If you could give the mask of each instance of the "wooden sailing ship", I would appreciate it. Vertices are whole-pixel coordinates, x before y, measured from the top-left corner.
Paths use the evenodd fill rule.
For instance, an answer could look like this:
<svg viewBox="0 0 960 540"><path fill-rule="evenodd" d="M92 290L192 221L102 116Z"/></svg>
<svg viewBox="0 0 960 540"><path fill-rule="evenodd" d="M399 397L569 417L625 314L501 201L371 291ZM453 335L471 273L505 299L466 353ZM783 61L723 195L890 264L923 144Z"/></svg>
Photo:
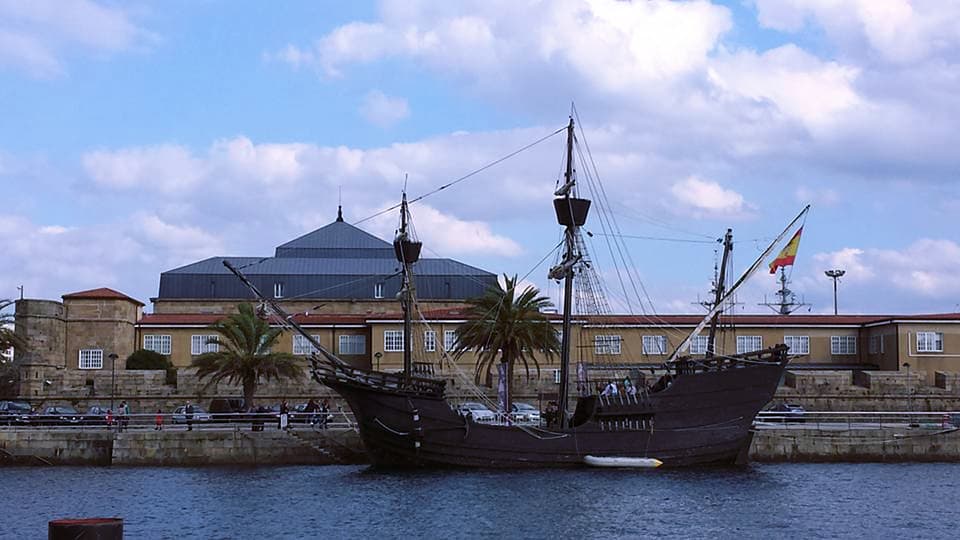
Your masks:
<svg viewBox="0 0 960 540"><path fill-rule="evenodd" d="M589 214L591 201L577 196L573 165L574 124L572 118L567 129L567 164L562 186L555 193L554 206L559 224L564 227L564 252L562 260L550 271L550 278L563 281L564 292L558 400L559 420L550 427L510 423L481 423L461 414L449 400L444 380L414 376L411 343L414 280L412 271L422 247L409 233L406 195L401 204L401 223L394 244L397 259L403 268L404 352L402 373L389 373L351 366L320 345L274 302L260 294L239 270L224 262L264 303L319 350L312 358L312 376L338 393L352 408L367 453L374 465L388 467L489 467L504 468L581 466L585 464L658 463L670 467L706 464L731 464L746 461L754 416L772 398L788 361L787 346L781 345L741 355L714 354L713 342L721 306L801 217L799 215L729 291L718 284L714 306L663 366L665 373L653 384L633 393L622 392L615 396L584 392L570 405L570 388L572 297L575 271L583 258L579 233ZM701 359L683 355L692 338L707 327L711 325L708 353ZM732 245L728 234L725 245Z"/></svg>

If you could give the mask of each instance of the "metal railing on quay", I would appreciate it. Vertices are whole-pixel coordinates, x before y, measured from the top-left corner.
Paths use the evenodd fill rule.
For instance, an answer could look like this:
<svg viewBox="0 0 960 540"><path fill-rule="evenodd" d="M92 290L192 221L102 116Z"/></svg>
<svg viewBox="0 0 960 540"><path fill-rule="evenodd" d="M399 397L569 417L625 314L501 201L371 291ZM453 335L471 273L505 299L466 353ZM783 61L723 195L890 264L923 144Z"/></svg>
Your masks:
<svg viewBox="0 0 960 540"><path fill-rule="evenodd" d="M822 412L810 411L761 411L754 420L754 427L758 429L778 428L832 430L875 429L954 429L960 427L960 412L920 412L886 411L881 412L865 411Z"/></svg>
<svg viewBox="0 0 960 540"><path fill-rule="evenodd" d="M36 415L0 416L0 430L34 430L38 429L92 431L112 431L211 430L231 430L252 429L257 430L280 429L280 414L275 412L257 413L218 413L196 412L190 417L183 413L132 413L128 415L89 415L85 414L54 416ZM352 430L357 428L353 412L345 409L323 413L292 412L287 414L286 428L294 430Z"/></svg>

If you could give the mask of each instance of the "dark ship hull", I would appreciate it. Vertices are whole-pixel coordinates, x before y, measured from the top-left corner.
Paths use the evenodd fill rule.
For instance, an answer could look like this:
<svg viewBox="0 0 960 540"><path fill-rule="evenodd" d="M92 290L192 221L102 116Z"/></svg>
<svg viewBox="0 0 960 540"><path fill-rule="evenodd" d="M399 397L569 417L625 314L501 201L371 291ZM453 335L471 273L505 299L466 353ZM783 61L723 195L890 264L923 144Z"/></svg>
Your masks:
<svg viewBox="0 0 960 540"><path fill-rule="evenodd" d="M339 365L323 369L317 377L340 394L354 411L365 448L374 465L385 467L469 467L516 468L566 467L583 465L585 457L646 457L660 459L666 467L708 464L732 464L745 461L752 437L751 428L756 413L772 398L787 362L785 346L753 354L754 360L730 360L715 369L694 369L683 363L652 387L632 396L581 396L569 425L564 428L477 423L460 415L443 397L443 382L425 379L406 379L400 374L379 373Z"/></svg>

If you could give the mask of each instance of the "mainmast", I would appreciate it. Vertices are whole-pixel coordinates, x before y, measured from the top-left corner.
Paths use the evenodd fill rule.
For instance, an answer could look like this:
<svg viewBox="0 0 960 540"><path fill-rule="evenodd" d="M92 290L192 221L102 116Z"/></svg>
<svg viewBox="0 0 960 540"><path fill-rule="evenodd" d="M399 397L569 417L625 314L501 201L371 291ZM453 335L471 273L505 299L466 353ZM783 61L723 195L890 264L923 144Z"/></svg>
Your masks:
<svg viewBox="0 0 960 540"><path fill-rule="evenodd" d="M574 122L571 116L567 129L567 148L565 182L555 193L554 205L559 225L565 225L564 239L565 251L561 263L551 269L548 275L550 279L564 279L563 316L563 329L561 339L561 353L560 384L558 394L558 406L560 426L566 428L568 415L567 411L570 363L571 328L574 267L581 257L576 248L576 238L580 227L585 223L590 205L590 200L578 198L574 192L575 182L573 162Z"/></svg>
<svg viewBox="0 0 960 540"><path fill-rule="evenodd" d="M725 289L725 278L729 255L733 249L732 230L728 228L724 238L724 249L718 276L714 291L715 293L714 306L719 305L724 295ZM712 318L710 324L710 328L706 351L706 359L715 355L715 340L719 318L721 311L717 311Z"/></svg>
<svg viewBox="0 0 960 540"><path fill-rule="evenodd" d="M402 196L401 209L401 223L393 243L396 258L402 265L402 286L400 292L400 297L404 318L403 343L403 370L405 378L409 381L412 376L411 312L413 308L414 284L412 265L419 259L422 243L415 240L409 230L408 218L409 214L405 191Z"/></svg>

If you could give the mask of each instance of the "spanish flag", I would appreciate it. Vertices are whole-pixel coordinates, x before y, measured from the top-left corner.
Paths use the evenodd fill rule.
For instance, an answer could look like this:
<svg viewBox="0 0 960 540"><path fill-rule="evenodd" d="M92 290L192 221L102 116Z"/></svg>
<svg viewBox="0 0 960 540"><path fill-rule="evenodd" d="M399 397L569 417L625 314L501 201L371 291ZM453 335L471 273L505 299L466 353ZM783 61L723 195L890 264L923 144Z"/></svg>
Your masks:
<svg viewBox="0 0 960 540"><path fill-rule="evenodd" d="M803 228L801 227L795 234L774 260L770 264L770 274L775 274L778 268L793 265L798 248L801 235Z"/></svg>

